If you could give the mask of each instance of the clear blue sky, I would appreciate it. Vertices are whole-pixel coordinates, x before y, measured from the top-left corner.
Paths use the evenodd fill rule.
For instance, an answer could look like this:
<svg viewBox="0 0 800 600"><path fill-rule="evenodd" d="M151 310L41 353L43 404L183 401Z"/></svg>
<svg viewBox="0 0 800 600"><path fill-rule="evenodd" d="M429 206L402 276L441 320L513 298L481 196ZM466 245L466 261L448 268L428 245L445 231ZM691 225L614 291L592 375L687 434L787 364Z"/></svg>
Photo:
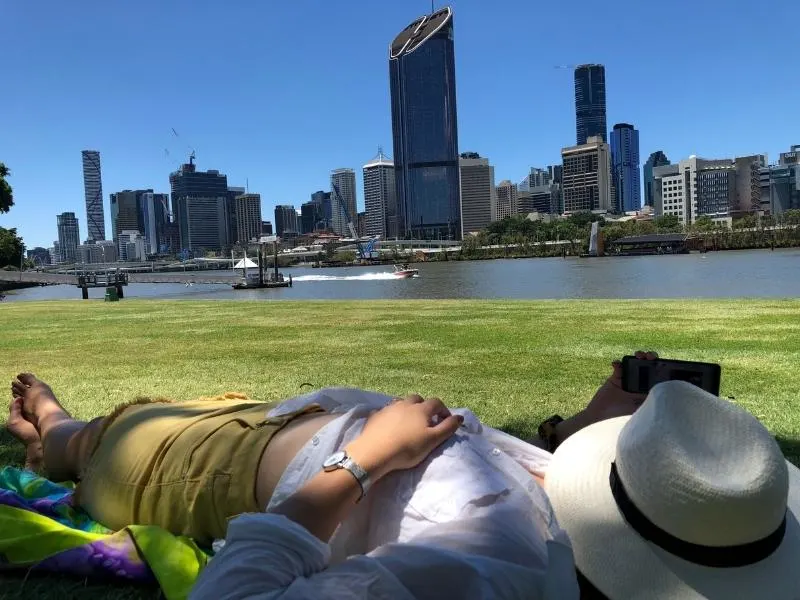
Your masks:
<svg viewBox="0 0 800 600"><path fill-rule="evenodd" d="M110 236L109 192L144 187L168 193L168 175L194 147L199 168L224 171L231 185L246 185L262 195L264 219L272 220L274 204L302 204L315 189L329 189L329 170L346 166L359 170L382 146L392 154L387 44L408 23L431 8L424 0L381 2L358 0L311 0L212 2L204 0L141 0L129 3L100 0L23 2L0 0L3 36L0 72L0 158L11 170L17 206L0 220L0 226L18 228L28 247L53 244L57 212L73 211L79 216L82 240L87 235L80 150L93 148L101 152L107 231ZM460 151L478 151L496 166L496 179L521 180L530 168L560 162L560 148L575 143L573 71L553 66L597 61L606 65L608 123L631 122L639 129L642 160L660 148L674 161L692 154L716 157L768 152L771 160L800 140L800 82L796 67L798 24L795 1L785 0L755 9L752 2L594 2L532 2L528 0L454 0Z"/></svg>

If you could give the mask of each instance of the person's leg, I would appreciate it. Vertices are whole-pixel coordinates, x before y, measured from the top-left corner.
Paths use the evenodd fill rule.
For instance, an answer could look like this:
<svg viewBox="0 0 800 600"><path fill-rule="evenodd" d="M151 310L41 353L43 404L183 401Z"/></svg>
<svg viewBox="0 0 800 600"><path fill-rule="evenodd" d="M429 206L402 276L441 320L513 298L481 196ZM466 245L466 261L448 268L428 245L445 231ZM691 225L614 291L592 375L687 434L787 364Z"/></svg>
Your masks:
<svg viewBox="0 0 800 600"><path fill-rule="evenodd" d="M73 419L57 400L50 387L29 373L21 373L12 384L12 393L14 397L10 410L10 415L18 415L24 418L24 422L17 419L14 424L9 419L8 430L25 444L29 464L42 466L50 478L57 481L77 479L87 463L98 436L102 430L105 418L101 417L88 423ZM32 425L39 438L34 437L28 425Z"/></svg>

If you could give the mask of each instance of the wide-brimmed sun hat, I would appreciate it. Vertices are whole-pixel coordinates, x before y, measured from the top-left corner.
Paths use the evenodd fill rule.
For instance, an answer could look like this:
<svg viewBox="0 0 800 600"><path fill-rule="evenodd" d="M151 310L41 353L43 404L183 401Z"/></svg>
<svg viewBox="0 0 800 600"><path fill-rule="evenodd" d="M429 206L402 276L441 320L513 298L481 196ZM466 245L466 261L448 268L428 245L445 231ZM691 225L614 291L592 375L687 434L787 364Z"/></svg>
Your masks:
<svg viewBox="0 0 800 600"><path fill-rule="evenodd" d="M650 598L683 598L784 600L800 598L800 471L785 460L776 441L756 418L738 406L680 380L657 384L634 416L616 418L594 424L568 438L555 452L544 481L557 518L571 540L578 570L600 593L614 600L634 600Z"/></svg>

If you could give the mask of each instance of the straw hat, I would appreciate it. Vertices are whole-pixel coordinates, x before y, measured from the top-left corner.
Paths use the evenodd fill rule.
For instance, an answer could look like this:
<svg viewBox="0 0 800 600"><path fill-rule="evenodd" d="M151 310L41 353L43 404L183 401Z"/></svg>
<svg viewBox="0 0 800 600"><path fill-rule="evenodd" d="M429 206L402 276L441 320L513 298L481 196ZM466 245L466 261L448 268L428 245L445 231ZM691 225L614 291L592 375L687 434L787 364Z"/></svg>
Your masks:
<svg viewBox="0 0 800 600"><path fill-rule="evenodd" d="M737 405L718 398L684 381L670 381L655 386L640 409L632 416L612 419L592 425L570 437L558 448L546 473L545 486L558 520L572 541L577 568L599 592L614 600L657 598L690 598L779 600L800 598L800 471L785 460L775 440L757 419Z"/></svg>

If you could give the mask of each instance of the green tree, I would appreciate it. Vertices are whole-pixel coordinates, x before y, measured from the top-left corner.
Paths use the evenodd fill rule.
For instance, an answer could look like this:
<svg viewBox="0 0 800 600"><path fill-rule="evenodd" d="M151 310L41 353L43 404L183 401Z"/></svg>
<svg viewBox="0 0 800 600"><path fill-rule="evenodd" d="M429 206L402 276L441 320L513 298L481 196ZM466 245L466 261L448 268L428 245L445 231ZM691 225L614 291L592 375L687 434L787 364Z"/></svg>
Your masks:
<svg viewBox="0 0 800 600"><path fill-rule="evenodd" d="M0 268L8 266L19 268L24 250L24 245L22 239L17 236L16 228L8 229L0 227Z"/></svg>
<svg viewBox="0 0 800 600"><path fill-rule="evenodd" d="M664 215L655 218L654 223L656 228L659 233L677 233L682 231L682 224L677 215Z"/></svg>
<svg viewBox="0 0 800 600"><path fill-rule="evenodd" d="M0 213L8 213L14 203L12 189L6 179L11 173L4 163L0 162Z"/></svg>
<svg viewBox="0 0 800 600"><path fill-rule="evenodd" d="M703 232L710 231L714 229L715 225L713 221L710 216L706 215L700 215L695 221L692 226L693 231Z"/></svg>

